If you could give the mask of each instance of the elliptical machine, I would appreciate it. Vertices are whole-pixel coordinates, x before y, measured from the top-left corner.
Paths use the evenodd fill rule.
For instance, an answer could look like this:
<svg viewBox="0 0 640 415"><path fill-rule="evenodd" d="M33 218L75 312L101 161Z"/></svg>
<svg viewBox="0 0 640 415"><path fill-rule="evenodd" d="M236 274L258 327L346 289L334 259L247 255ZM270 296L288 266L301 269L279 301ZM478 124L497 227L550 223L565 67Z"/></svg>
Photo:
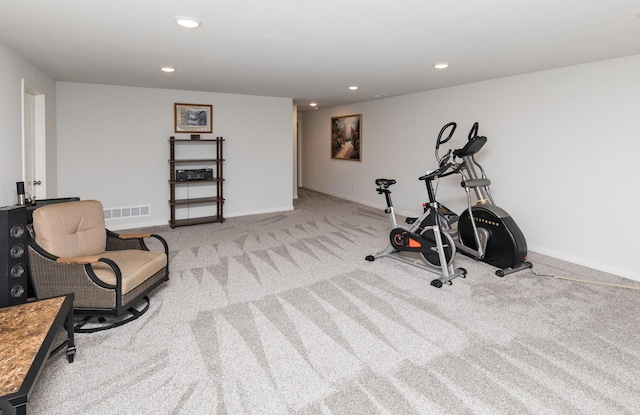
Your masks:
<svg viewBox="0 0 640 415"><path fill-rule="evenodd" d="M439 288L445 283L451 285L453 279L466 276L467 272L464 268L454 268L452 263L456 250L456 245L447 231L447 220L440 212L442 207L435 197L434 180L455 173L449 170L453 164L449 161L450 155L441 158L439 168L420 177L419 180L424 181L427 189L428 203L425 204L423 214L411 223L409 228L398 227L391 197L390 186L396 183L395 179L375 179L378 194L384 194L387 205L385 212L389 215L392 227L389 247L375 255L369 255L364 258L370 262L382 257L388 257L440 275L440 277L431 281L432 286ZM402 252L413 252L420 253L426 263L420 263L402 255Z"/></svg>
<svg viewBox="0 0 640 415"><path fill-rule="evenodd" d="M486 137L478 135L478 122L475 123L469 133L468 141L463 148L448 151L444 157L440 158L438 152L439 147L450 140L457 126L455 122L450 122L441 129L436 145L436 159L441 160L449 160L452 153L454 170L462 176L461 186L465 189L467 196L468 208L458 216L447 208L442 206L442 215L447 218L447 224L452 228L457 225L457 232L453 231L455 245L461 253L499 268L495 274L501 277L525 269L532 268L532 262L526 261L527 247L525 237L511 216L504 210L496 205L489 191L490 181L487 177L483 168L475 159L475 155L484 145L487 141ZM477 196L477 201L473 206L471 200L471 188ZM451 128L447 138L442 139L444 132ZM408 218L408 223L413 220ZM456 163L456 159L462 160Z"/></svg>

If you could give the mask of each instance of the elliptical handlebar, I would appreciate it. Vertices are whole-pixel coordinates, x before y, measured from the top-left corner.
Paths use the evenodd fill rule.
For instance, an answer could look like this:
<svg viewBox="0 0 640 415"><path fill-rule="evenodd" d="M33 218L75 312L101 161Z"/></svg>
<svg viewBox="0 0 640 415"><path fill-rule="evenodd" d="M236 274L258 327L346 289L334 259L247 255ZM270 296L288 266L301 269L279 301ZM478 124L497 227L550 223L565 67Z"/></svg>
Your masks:
<svg viewBox="0 0 640 415"><path fill-rule="evenodd" d="M455 158L462 158L466 156L471 156L478 152L483 147L487 140L486 137L478 135L479 123L475 121L468 135L468 140L464 147L455 150L451 150L441 159L438 154L438 150L441 144L447 143L452 137L457 125L455 122L451 122L443 126L439 133L435 148L436 158L442 166L442 160L452 153ZM447 137L444 140L442 137L446 130L451 127L452 127Z"/></svg>
<svg viewBox="0 0 640 415"><path fill-rule="evenodd" d="M478 136L477 134L479 126L479 122L475 122L470 131L468 136L468 140L470 141L474 138Z"/></svg>
<svg viewBox="0 0 640 415"><path fill-rule="evenodd" d="M458 125L454 122L450 122L443 126L439 133L436 145L436 150L439 148L440 144L444 144L449 141L452 137ZM448 135L446 139L442 140L442 136L445 131L452 126L452 128Z"/></svg>

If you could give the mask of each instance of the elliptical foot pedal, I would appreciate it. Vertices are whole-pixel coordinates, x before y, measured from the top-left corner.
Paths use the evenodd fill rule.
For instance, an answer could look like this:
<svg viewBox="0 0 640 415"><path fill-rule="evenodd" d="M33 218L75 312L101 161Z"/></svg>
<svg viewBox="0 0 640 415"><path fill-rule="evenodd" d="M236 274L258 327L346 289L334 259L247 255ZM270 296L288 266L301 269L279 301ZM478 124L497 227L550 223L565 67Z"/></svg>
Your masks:
<svg viewBox="0 0 640 415"><path fill-rule="evenodd" d="M495 274L499 277L503 277L510 274L526 269L530 269L533 268L533 264L528 261L524 261L526 262L523 262L519 265L515 267L511 268L500 269L496 270Z"/></svg>

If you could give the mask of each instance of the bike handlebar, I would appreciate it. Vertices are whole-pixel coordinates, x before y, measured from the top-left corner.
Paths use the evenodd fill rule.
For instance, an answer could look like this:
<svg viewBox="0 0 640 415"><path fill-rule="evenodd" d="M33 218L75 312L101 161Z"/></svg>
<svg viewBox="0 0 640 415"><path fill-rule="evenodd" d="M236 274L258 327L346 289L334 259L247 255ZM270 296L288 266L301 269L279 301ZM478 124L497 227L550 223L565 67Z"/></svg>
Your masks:
<svg viewBox="0 0 640 415"><path fill-rule="evenodd" d="M446 163L448 164L444 168L439 168L424 175L419 177L419 180L431 180L437 177L443 177L444 173L453 163Z"/></svg>
<svg viewBox="0 0 640 415"><path fill-rule="evenodd" d="M449 150L446 155L442 158L439 166L437 169L427 173L419 178L419 180L431 180L435 178L445 177L454 174L458 173L463 165L449 161L453 150ZM451 167L456 167L449 171L448 171Z"/></svg>

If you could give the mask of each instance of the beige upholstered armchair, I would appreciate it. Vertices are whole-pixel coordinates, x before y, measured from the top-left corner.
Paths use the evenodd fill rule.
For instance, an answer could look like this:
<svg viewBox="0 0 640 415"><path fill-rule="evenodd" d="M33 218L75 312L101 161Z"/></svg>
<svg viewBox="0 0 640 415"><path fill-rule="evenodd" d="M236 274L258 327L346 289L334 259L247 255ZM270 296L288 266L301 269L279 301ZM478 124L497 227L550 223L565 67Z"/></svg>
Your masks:
<svg viewBox="0 0 640 415"><path fill-rule="evenodd" d="M149 307L149 293L169 278L168 261L168 245L161 236L153 234L117 234L106 229L102 204L94 199L47 205L34 210L32 235L29 239L29 257L31 277L36 297L45 298L75 292L74 313L85 317L75 325L75 332L93 332L115 327L140 317ZM153 242L158 247L151 251L145 243L145 239ZM90 318L98 316L99 326ZM106 316L112 317L107 321Z"/></svg>

